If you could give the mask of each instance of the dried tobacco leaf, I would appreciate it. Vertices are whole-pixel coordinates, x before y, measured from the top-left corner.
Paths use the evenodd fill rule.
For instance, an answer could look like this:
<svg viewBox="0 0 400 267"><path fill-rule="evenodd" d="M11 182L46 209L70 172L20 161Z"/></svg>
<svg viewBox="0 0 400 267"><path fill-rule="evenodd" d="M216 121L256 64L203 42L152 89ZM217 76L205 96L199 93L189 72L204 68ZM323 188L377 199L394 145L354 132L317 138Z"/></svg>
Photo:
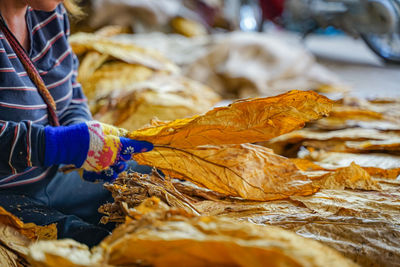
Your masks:
<svg viewBox="0 0 400 267"><path fill-rule="evenodd" d="M203 36L207 34L207 28L202 24L196 21L181 17L174 17L170 22L171 26L176 33L189 37Z"/></svg>
<svg viewBox="0 0 400 267"><path fill-rule="evenodd" d="M304 129L300 130L276 137L269 142L274 143L297 143L301 141L308 140L324 140L322 141L331 140L389 140L395 138L399 138L400 135L395 133L390 133L373 129L355 128L348 129L331 131L324 131L312 129Z"/></svg>
<svg viewBox="0 0 400 267"><path fill-rule="evenodd" d="M359 166L353 163L348 167L340 168L333 172L324 175L320 178L314 178L314 184L324 189L340 189L344 190L345 188L367 190L380 190L381 188L378 183L378 182L372 179L368 172Z"/></svg>
<svg viewBox="0 0 400 267"><path fill-rule="evenodd" d="M11 226L0 223L0 262L2 267L23 267L28 266L26 259L28 252L28 247L32 241L23 235Z"/></svg>
<svg viewBox="0 0 400 267"><path fill-rule="evenodd" d="M331 190L321 190L313 195L304 197L294 196L287 200L283 200L260 203L236 200L212 201L203 201L195 204L197 209L212 215L216 215L253 222L257 224L276 225L293 231L302 236L319 241L339 251L362 266L394 266L393 262L399 262L400 258L398 251L398 241L400 237L400 196L398 192L399 184L392 186L383 192L375 191Z"/></svg>
<svg viewBox="0 0 400 267"><path fill-rule="evenodd" d="M31 240L42 240L57 239L57 229L55 223L47 226L38 226L32 223L24 223L19 219L10 213L5 210L4 208L0 207L0 224L1 224L15 228L17 231Z"/></svg>
<svg viewBox="0 0 400 267"><path fill-rule="evenodd" d="M101 263L103 255L95 251L91 252L87 246L70 239L63 239L65 240L49 241L41 241L34 244L29 248L29 263L34 267L113 267L113 266Z"/></svg>
<svg viewBox="0 0 400 267"><path fill-rule="evenodd" d="M123 225L119 227L97 247L90 252L86 247L71 241L43 241L30 247L30 262L36 267L131 266L253 266L264 266L267 261L269 266L358 266L335 251L316 242L299 236L276 227L259 226L244 222L240 222L229 219L209 216L205 217L194 217L181 210L171 209L156 198L146 199L138 208L129 210L130 219Z"/></svg>
<svg viewBox="0 0 400 267"><path fill-rule="evenodd" d="M57 235L57 230L55 224L47 226L38 226L32 223L25 224L15 216L5 210L4 208L0 207L0 262L2 267L19 267L28 266L26 259L28 250L27 249L31 242L32 241L43 240L56 239Z"/></svg>
<svg viewBox="0 0 400 267"><path fill-rule="evenodd" d="M236 198L222 198L218 196L205 195L206 191L200 189L187 183L179 187L180 182L173 183L174 187L182 193L189 192L190 196L186 200L203 215L216 215L249 221L259 224L269 224L281 226L294 231L301 235L315 239L331 246L364 266L392 266L392 263L400 261L400 254L396 254L397 246L397 240L400 236L400 211L398 207L400 199L399 189L400 183L388 184L380 179L379 184L385 191L322 190L310 196L300 197L291 196L291 200L285 200L262 202L254 202L246 201ZM138 195L132 191L130 196L124 194L125 190L117 192L118 188L123 187L124 181L118 180L119 185L114 191L127 201L135 201ZM356 187L359 180L353 179L348 187ZM316 203L308 208L299 200ZM310 166L309 162L299 159L294 162L302 162L303 166ZM176 203L170 202L169 205L175 207ZM307 168L308 172L315 168ZM145 195L150 194L151 188L149 190ZM346 183L346 178L340 181ZM361 177L366 175L361 173Z"/></svg>
<svg viewBox="0 0 400 267"><path fill-rule="evenodd" d="M400 168L384 169L376 167L363 167L359 166L364 170L371 176L375 178L377 178L396 179L400 174ZM290 159L299 169L306 172L321 171L332 171L337 170L334 168L325 168L317 164L319 162L314 162L306 159L300 158L292 158L294 159ZM353 162L349 163L353 165Z"/></svg>
<svg viewBox="0 0 400 267"><path fill-rule="evenodd" d="M398 154L400 150L400 141L399 137L395 137L390 139L380 140L353 141L338 140L334 139L328 140L307 140L300 143L298 145L300 144L305 147L314 149L323 150L326 152L346 152L355 153L378 152ZM268 146L271 148L279 148L279 144L273 144Z"/></svg>
<svg viewBox="0 0 400 267"><path fill-rule="evenodd" d="M80 62L80 64L78 72L78 80L81 84L82 83L88 80L93 74L109 57L108 55L101 54L95 51L91 51L93 52L88 52L85 56Z"/></svg>
<svg viewBox="0 0 400 267"><path fill-rule="evenodd" d="M152 76L154 72L150 69L143 66L124 63L125 62L111 62L101 66L101 67L94 71L92 75L81 82L85 93L90 100L94 101L105 97L114 92L123 91L132 84L143 81L148 79Z"/></svg>
<svg viewBox="0 0 400 267"><path fill-rule="evenodd" d="M291 91L287 93L273 97L243 100L235 102L227 107L216 108L203 115L162 124L155 126L135 131L129 134L129 138L140 140L148 141L158 145L166 145L177 148L193 148L197 146L206 145L239 144L246 143L261 142L303 127L306 122L318 119L326 115L330 112L332 105L332 101L325 97L310 91L306 92L302 91Z"/></svg>
<svg viewBox="0 0 400 267"><path fill-rule="evenodd" d="M364 152L367 151L372 151L399 152L400 150L400 138L396 139L384 140L371 140L359 142L351 141L346 142L345 145L350 149L354 151Z"/></svg>
<svg viewBox="0 0 400 267"><path fill-rule="evenodd" d="M307 128L296 131L276 137L267 142L261 144L272 149L276 153L290 157L296 157L301 146L311 147L327 151L350 152L357 151L354 149L346 146L346 141L386 140L399 139L400 135L395 132L390 132L380 131L375 129L353 128L332 131L328 131Z"/></svg>
<svg viewBox="0 0 400 267"><path fill-rule="evenodd" d="M362 167L369 167L378 168L386 170L395 170L399 168L400 164L400 156L393 155L380 153L376 153L360 154L350 153L328 152L316 151L312 151L302 156L315 162L319 165L325 168L330 169L349 166L353 162L358 165Z"/></svg>
<svg viewBox="0 0 400 267"><path fill-rule="evenodd" d="M199 215L200 213L193 207L191 198L183 194L177 190L171 180L163 178L158 172L154 171L151 175L145 175L137 173L122 173L114 183L105 185L105 188L111 192L114 199L114 203L108 203L103 205L99 208L99 212L105 214L101 221L103 223L114 222L121 223L125 222L126 217L128 214L127 209L135 207L139 205L146 199L150 197L157 197L159 198L170 206L182 209L190 214Z"/></svg>
<svg viewBox="0 0 400 267"><path fill-rule="evenodd" d="M333 130L349 128L356 127L366 128L387 130L392 129L400 129L400 124L390 117L378 112L366 109L361 107L351 106L335 103L329 117L317 121L310 126L314 128L329 130Z"/></svg>
<svg viewBox="0 0 400 267"><path fill-rule="evenodd" d="M77 55L82 54L88 51L96 51L102 54L108 55L130 64L139 64L156 70L167 71L171 73L179 73L179 68L173 63L156 51L138 46L130 43L125 43L121 42L95 34L85 33L78 33L71 36L69 40L72 48Z"/></svg>
<svg viewBox="0 0 400 267"><path fill-rule="evenodd" d="M152 166L162 170L165 174L175 178L188 180L198 185L229 196L236 196L246 199L263 201L286 198L292 195L309 195L315 192L316 188L312 184L308 177L300 173L298 168L288 159L272 153L267 149L260 146L249 144L241 144L243 145L219 146L204 146L191 149L183 149L168 147L157 147L151 152L136 154L133 158L140 164Z"/></svg>
<svg viewBox="0 0 400 267"><path fill-rule="evenodd" d="M210 88L195 81L179 76L160 74L155 74L147 79L126 85L122 90L117 90L118 86L110 80L102 85L110 85L109 90L109 95L98 102L94 116L98 120L130 130L136 130L146 125L155 117L161 120L172 120L203 113L207 111L218 102L220 101L220 97ZM116 74L115 79L122 74ZM132 76L128 70L127 74Z"/></svg>
<svg viewBox="0 0 400 267"><path fill-rule="evenodd" d="M144 265L161 266L264 266L267 261L269 266L357 266L336 252L314 241L302 238L296 235L276 227L267 227L215 217L190 217L178 211L170 210L160 211L159 204L145 202L134 212L139 219L130 221L116 229L113 234L104 240L100 246L104 250L108 264L115 265L126 265L138 263ZM154 198L148 201L154 202Z"/></svg>

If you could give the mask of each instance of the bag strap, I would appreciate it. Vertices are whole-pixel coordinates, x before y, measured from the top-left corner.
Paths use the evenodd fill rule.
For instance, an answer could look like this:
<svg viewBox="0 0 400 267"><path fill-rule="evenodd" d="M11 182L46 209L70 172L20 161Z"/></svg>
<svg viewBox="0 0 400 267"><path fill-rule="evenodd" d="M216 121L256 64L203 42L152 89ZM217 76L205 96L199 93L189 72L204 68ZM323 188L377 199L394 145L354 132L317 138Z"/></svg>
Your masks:
<svg viewBox="0 0 400 267"><path fill-rule="evenodd" d="M32 81L36 86L42 98L46 104L49 116L49 123L53 126L60 126L58 118L56 112L56 104L53 98L36 68L24 49L21 45L16 38L8 28L4 20L0 16L0 29L23 65L28 75Z"/></svg>

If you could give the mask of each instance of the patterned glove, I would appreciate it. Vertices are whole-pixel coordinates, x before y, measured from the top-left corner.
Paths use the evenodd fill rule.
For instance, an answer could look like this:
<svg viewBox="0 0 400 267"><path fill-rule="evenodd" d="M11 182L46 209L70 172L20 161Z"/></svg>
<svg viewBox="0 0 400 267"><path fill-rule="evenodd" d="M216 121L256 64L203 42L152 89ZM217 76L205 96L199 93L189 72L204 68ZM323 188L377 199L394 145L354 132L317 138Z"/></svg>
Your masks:
<svg viewBox="0 0 400 267"><path fill-rule="evenodd" d="M85 170L82 174L83 178L90 181L96 181L103 180L110 181L116 178L118 174L126 169L125 161L129 160L134 153L139 153L149 151L153 149L153 145L147 142L134 140L123 137L127 134L126 130L118 128L95 121L87 122L71 126L49 127L45 127L45 154L44 165L48 166L60 164L72 164Z"/></svg>

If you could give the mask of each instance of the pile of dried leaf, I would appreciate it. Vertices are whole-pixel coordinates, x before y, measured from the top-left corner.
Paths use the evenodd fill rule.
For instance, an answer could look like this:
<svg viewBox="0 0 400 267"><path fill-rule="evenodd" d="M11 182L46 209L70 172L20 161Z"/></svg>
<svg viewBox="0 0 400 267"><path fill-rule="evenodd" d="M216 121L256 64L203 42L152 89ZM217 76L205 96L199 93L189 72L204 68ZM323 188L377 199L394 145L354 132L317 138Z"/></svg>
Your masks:
<svg viewBox="0 0 400 267"><path fill-rule="evenodd" d="M202 113L208 110L221 99L209 87L180 75L180 71L177 66L155 51L131 44L116 41L107 36L118 33L118 29L111 27L102 30L96 34L79 33L71 36L70 41L73 50L80 58L80 65L78 79L81 84L88 99L91 110L95 118L101 121L133 130L141 127L146 124L154 117L164 120L171 120Z"/></svg>
<svg viewBox="0 0 400 267"><path fill-rule="evenodd" d="M115 184L107 186L115 198L115 203L102 206L101 211L107 215L103 221L123 222L130 208L134 207L150 196L158 196L171 206L182 208L194 215L215 215L249 221L259 224L276 225L293 231L300 235L320 241L334 248L363 266L391 266L400 260L398 241L400 237L400 182L395 178L399 175L400 166L394 146L386 150L380 148L380 154L357 150L358 154L345 153L330 143L340 144L341 150L348 141L370 143L370 139L382 138L386 147L395 135L400 113L400 103L389 101L361 102L345 100L335 103L331 116L309 124L306 129L289 132L302 126L307 121L318 117L303 119L290 117L298 111L304 115L313 110L320 116L326 114L318 108L325 107L329 112L328 103L320 102L296 91L269 99L264 104L264 109L256 108L251 101L239 102L254 108L251 113L234 105L221 111L225 122L215 120L219 112L214 110L201 117L164 124L131 133L132 137L148 140L160 144L154 152L135 156L139 162L153 165L168 175L166 179L156 173L151 176L139 176L135 174L121 176ZM275 154L261 146L247 144L231 145L225 144L242 143L244 138L249 142L256 142L263 138L268 139L274 137L267 145L285 155L301 156L297 158L288 158ZM356 137L349 140L343 138L346 131ZM194 145L213 144L194 149ZM289 101L291 95L300 102ZM376 152L377 146L374 140L375 148L369 152ZM238 122L233 118L241 118L242 123ZM368 130L378 133L368 135ZM248 200L260 200L265 202L254 202ZM291 124L291 129L284 128Z"/></svg>
<svg viewBox="0 0 400 267"><path fill-rule="evenodd" d="M99 245L90 252L87 248L70 240L53 242L41 242L31 247L30 252L30 261L34 266L47 267L126 266L240 266L246 267L261 266L344 266L358 266L351 261L345 258L337 252L315 241L303 238L295 234L277 227L256 225L215 216L194 216L182 210L169 207L155 198L145 200L140 206L133 209L127 209L127 220Z"/></svg>
<svg viewBox="0 0 400 267"><path fill-rule="evenodd" d="M2 208L0 206L0 260L1 266L8 267L22 267L29 266L28 261L27 263L28 248L33 241L56 239L57 235L56 225L51 225L43 227L37 226L31 223L25 224L16 217Z"/></svg>

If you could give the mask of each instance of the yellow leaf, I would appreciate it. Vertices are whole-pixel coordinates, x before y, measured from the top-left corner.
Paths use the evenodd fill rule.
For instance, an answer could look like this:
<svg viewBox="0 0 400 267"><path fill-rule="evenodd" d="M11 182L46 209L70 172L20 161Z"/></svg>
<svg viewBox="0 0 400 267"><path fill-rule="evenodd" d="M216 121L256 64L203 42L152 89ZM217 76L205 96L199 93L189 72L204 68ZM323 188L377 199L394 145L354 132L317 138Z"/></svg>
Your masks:
<svg viewBox="0 0 400 267"><path fill-rule="evenodd" d="M164 266L240 266L244 267L263 266L293 266L358 266L335 251L316 242L281 229L277 227L265 226L259 226L244 222L233 221L229 219L210 216L192 217L173 209L167 210L157 202L153 198L146 201L136 209L136 214L144 210L143 216L137 221L129 221L114 231L112 235L105 239L100 245L104 252L108 264L120 266L129 265L138 262L147 265L159 267Z"/></svg>
<svg viewBox="0 0 400 267"><path fill-rule="evenodd" d="M131 64L138 64L157 70L167 71L173 73L178 73L179 69L176 65L167 59L157 51L141 47L134 44L120 42L99 35L87 33L78 33L71 36L69 40L71 46L76 54L82 54L88 51L96 51L104 55L108 55L110 56Z"/></svg>
<svg viewBox="0 0 400 267"><path fill-rule="evenodd" d="M15 216L5 210L4 208L0 207L0 224L1 224L15 228L17 231L31 240L46 239L57 239L57 232L56 225L52 224L47 226L38 226L33 223L24 223L19 219Z"/></svg>
<svg viewBox="0 0 400 267"><path fill-rule="evenodd" d="M359 166L364 170L371 176L377 178L396 179L400 174L400 168L385 169L377 167L363 167ZM290 159L299 169L306 172L319 171L334 171L338 169L331 169L333 168L328 169L321 166L317 164L319 162L314 162L306 159L298 158L292 158L294 159Z"/></svg>
<svg viewBox="0 0 400 267"><path fill-rule="evenodd" d="M260 146L248 144L240 144L242 145L220 146L206 146L189 149L183 149L168 147L157 147L151 152L137 154L133 157L138 163L155 167L162 170L165 174L175 178L188 180L198 185L229 196L234 196L252 200L261 200L261 201L287 198L292 195L310 195L316 191L308 177L300 173L296 165L288 159L272 153L266 148Z"/></svg>
<svg viewBox="0 0 400 267"><path fill-rule="evenodd" d="M319 178L314 181L314 184L324 189L342 189L348 188L352 189L373 190L379 190L381 189L377 181L373 180L367 171L366 171L359 166L352 162L351 165L347 167L337 169L337 170L331 173L326 174Z"/></svg>
<svg viewBox="0 0 400 267"><path fill-rule="evenodd" d="M306 92L302 91L291 91L287 93L273 97L252 99L237 101L227 107L216 108L203 115L186 119L182 119L135 131L129 134L129 138L140 140L148 141L158 145L166 145L177 148L193 148L197 146L208 145L237 144L259 142L266 141L272 138L292 131L300 128L304 126L305 122L318 119L326 115L330 112L332 105L332 101L325 97L310 91Z"/></svg>

